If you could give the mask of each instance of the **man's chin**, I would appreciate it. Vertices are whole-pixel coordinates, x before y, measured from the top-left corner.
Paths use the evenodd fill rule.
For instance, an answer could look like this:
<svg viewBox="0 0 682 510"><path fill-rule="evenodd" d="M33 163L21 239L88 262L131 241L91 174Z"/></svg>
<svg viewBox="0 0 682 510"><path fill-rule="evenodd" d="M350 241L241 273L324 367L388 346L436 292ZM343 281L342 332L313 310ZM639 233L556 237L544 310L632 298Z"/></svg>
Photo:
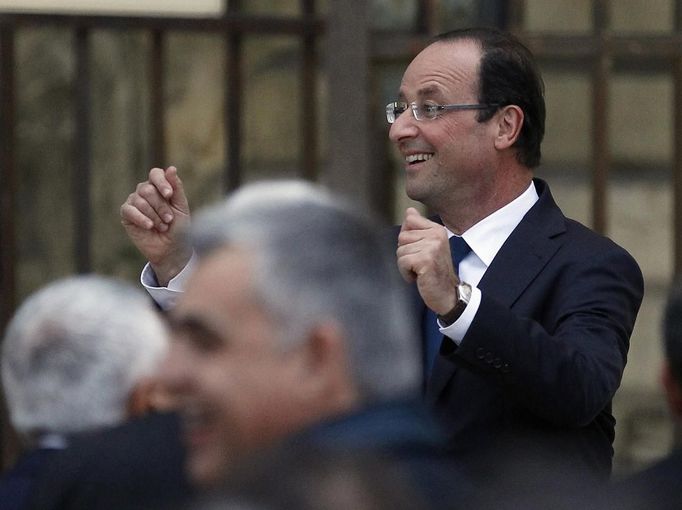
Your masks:
<svg viewBox="0 0 682 510"><path fill-rule="evenodd" d="M428 196L428 194L424 187L415 182L411 182L408 178L405 183L405 192L408 198L412 200L424 203L424 202Z"/></svg>
<svg viewBox="0 0 682 510"><path fill-rule="evenodd" d="M187 472L191 482L195 487L202 488L209 488L214 487L220 483L226 476L228 461L219 457L217 450L206 454L194 453L188 453L186 464L187 466Z"/></svg>

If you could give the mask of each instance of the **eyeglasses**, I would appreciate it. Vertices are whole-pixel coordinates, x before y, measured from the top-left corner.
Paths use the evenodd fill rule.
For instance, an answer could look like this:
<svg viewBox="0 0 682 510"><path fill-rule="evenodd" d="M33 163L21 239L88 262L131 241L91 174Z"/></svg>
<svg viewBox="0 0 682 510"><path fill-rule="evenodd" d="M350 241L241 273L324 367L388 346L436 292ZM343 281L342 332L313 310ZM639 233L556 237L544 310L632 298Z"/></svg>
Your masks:
<svg viewBox="0 0 682 510"><path fill-rule="evenodd" d="M413 115L417 121L426 120L432 120L439 117L440 112L448 110L480 110L492 108L496 108L498 104L447 104L443 105L426 102L420 104L415 102L408 103L403 101L399 101L386 104L386 116L389 124L393 124L398 117L410 107Z"/></svg>

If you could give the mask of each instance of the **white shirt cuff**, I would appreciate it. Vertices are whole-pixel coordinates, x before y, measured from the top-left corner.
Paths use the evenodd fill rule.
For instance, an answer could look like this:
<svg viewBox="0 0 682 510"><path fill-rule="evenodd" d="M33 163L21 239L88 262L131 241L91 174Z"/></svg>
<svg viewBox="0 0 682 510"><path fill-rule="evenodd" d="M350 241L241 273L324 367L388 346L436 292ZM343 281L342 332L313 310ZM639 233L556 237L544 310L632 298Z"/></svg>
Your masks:
<svg viewBox="0 0 682 510"><path fill-rule="evenodd" d="M473 286L470 300L460 317L450 325L442 328L440 322L438 322L439 329L442 334L453 340L455 344L459 345L467 332L480 306L481 300L481 290Z"/></svg>
<svg viewBox="0 0 682 510"><path fill-rule="evenodd" d="M196 264L196 256L194 252L186 266L173 278L169 282L167 287L163 287L159 286L156 276L149 263L146 264L141 273L140 282L156 303L164 310L168 310L174 306L177 299L183 292L188 278L191 274Z"/></svg>

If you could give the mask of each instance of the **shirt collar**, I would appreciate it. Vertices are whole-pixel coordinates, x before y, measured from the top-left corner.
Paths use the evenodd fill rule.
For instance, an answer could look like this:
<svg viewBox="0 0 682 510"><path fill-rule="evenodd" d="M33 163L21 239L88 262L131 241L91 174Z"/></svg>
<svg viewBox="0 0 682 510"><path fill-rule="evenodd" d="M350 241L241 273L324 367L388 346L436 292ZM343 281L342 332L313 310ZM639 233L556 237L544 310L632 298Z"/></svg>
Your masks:
<svg viewBox="0 0 682 510"><path fill-rule="evenodd" d="M539 198L534 182L532 180L527 190L514 200L483 219L464 232L462 236L474 253L487 267L491 264L494 257L507 239L526 214L533 206ZM454 235L448 231L448 236Z"/></svg>
<svg viewBox="0 0 682 510"><path fill-rule="evenodd" d="M41 436L38 440L38 445L40 448L51 449L63 449L67 447L67 440L65 436L60 434L53 433L49 433Z"/></svg>

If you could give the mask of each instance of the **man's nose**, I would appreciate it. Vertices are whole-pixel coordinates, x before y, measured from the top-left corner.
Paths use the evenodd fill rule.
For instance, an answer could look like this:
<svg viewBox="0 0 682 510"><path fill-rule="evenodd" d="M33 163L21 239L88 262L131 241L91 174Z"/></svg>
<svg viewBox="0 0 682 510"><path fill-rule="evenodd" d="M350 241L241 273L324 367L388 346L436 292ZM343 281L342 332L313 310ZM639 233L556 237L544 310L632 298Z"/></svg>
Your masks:
<svg viewBox="0 0 682 510"><path fill-rule="evenodd" d="M418 130L417 122L411 110L408 108L403 113L396 117L395 121L391 124L389 132L389 139L396 144L402 140L408 138L413 138L417 136Z"/></svg>

